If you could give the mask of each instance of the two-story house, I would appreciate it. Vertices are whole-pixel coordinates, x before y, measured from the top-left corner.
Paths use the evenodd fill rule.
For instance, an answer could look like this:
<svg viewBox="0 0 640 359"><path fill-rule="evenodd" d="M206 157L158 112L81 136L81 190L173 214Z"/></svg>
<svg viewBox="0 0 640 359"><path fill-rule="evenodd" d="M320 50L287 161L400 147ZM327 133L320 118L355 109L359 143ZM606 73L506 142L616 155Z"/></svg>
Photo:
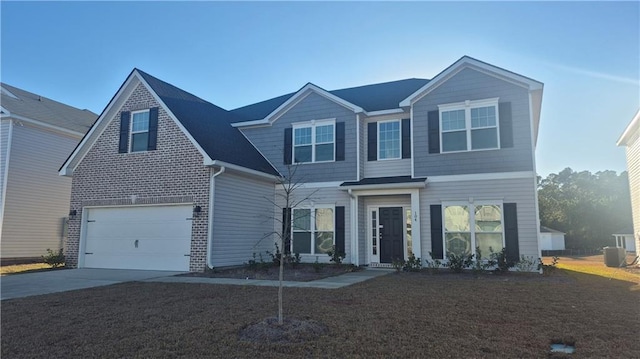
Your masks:
<svg viewBox="0 0 640 359"><path fill-rule="evenodd" d="M406 259L412 254L423 259L444 258L447 253L476 254L478 247L484 257L505 247L509 257L539 257L535 151L543 87L540 82L465 56L431 79L410 79L331 91L309 83L296 92L230 111L226 111L136 69L132 72L95 124L62 167L61 174L73 176L71 212L77 215L69 224L68 261L81 267L200 270L207 266L239 265L251 258L252 253L273 249L272 233L281 230L285 217L293 222L286 249L300 254L305 261L328 261L327 251L334 246L345 253L348 263L373 266L389 266L396 259ZM296 187L292 208L283 207L280 178L291 173Z"/></svg>

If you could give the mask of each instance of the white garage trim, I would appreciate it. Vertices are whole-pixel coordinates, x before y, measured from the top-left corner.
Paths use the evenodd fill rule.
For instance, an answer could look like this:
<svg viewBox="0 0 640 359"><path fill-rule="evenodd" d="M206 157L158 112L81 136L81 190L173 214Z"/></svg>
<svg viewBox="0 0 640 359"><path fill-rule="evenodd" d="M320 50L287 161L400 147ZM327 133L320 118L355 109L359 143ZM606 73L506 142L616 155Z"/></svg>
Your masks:
<svg viewBox="0 0 640 359"><path fill-rule="evenodd" d="M82 214L81 241L79 252L79 267L96 268L163 270L189 271L192 228L193 204L179 204L85 207Z"/></svg>

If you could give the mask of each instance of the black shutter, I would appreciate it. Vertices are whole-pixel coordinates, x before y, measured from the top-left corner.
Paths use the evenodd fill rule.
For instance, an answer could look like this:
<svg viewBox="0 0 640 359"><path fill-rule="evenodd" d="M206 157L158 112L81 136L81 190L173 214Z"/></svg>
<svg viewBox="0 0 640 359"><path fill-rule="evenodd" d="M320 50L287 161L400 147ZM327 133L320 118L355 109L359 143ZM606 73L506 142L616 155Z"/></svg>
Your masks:
<svg viewBox="0 0 640 359"><path fill-rule="evenodd" d="M440 146L439 115L439 111L428 111L428 153L440 153Z"/></svg>
<svg viewBox="0 0 640 359"><path fill-rule="evenodd" d="M345 206L336 206L335 209L335 246L337 253L346 254L345 249Z"/></svg>
<svg viewBox="0 0 640 359"><path fill-rule="evenodd" d="M513 128L512 119L511 102L504 102L499 104L499 116L500 136L500 140L501 148L508 148L513 147Z"/></svg>
<svg viewBox="0 0 640 359"><path fill-rule="evenodd" d="M282 234L283 238L284 248L283 253L290 253L291 249L291 231L292 227L291 208L282 208Z"/></svg>
<svg viewBox="0 0 640 359"><path fill-rule="evenodd" d="M401 123L402 129L402 158L405 159L411 158L411 132L410 119L402 119Z"/></svg>
<svg viewBox="0 0 640 359"><path fill-rule="evenodd" d="M442 225L443 227L442 214L442 205L431 205L430 208L431 234L432 259L444 259Z"/></svg>
<svg viewBox="0 0 640 359"><path fill-rule="evenodd" d="M336 122L336 148L335 161L344 161L345 157L345 122Z"/></svg>
<svg viewBox="0 0 640 359"><path fill-rule="evenodd" d="M284 135L284 164L292 164L292 128L285 128Z"/></svg>
<svg viewBox="0 0 640 359"><path fill-rule="evenodd" d="M368 124L368 161L377 161L377 123L373 122Z"/></svg>
<svg viewBox="0 0 640 359"><path fill-rule="evenodd" d="M148 139L148 143L147 150L151 151L152 150L156 150L157 139L158 119L158 108L154 107L149 109L149 116Z"/></svg>
<svg viewBox="0 0 640 359"><path fill-rule="evenodd" d="M507 259L509 261L517 262L519 259L519 241L518 234L517 211L517 207L516 203L503 203L504 216L504 220L506 253Z"/></svg>
<svg viewBox="0 0 640 359"><path fill-rule="evenodd" d="M119 149L118 153L128 153L129 124L130 118L130 111L122 111L120 118L120 128Z"/></svg>

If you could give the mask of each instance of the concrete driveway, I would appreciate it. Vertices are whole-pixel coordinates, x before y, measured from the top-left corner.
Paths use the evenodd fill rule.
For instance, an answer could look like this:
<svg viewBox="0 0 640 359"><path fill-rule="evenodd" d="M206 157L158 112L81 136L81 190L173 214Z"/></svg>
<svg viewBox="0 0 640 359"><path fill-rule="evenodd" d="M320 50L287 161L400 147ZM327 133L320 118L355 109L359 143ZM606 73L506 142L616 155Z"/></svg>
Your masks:
<svg viewBox="0 0 640 359"><path fill-rule="evenodd" d="M65 269L43 272L7 275L0 277L0 300L25 297L102 286L132 281L140 281L177 275L183 272L164 271L128 270L106 269Z"/></svg>

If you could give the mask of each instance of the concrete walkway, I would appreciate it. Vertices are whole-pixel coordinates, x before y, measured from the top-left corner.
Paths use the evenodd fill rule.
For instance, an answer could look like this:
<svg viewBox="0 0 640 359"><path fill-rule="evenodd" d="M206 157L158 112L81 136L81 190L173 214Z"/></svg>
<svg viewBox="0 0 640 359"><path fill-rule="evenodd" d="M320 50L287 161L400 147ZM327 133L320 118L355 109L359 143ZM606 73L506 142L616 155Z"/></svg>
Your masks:
<svg viewBox="0 0 640 359"><path fill-rule="evenodd" d="M284 287L316 288L333 289L341 288L377 277L389 274L394 270L384 269L366 269L361 271L348 273L340 275L307 282L287 281L282 282ZM177 276L168 277L154 278L145 281L149 282L182 283L226 284L227 285L248 285L277 287L280 283L276 280L235 279L229 278L213 278L199 277Z"/></svg>
<svg viewBox="0 0 640 359"><path fill-rule="evenodd" d="M185 272L163 271L131 270L101 269L62 269L42 272L6 275L0 277L0 300L25 297L95 287L103 286L132 281L141 281L161 277L174 276Z"/></svg>

